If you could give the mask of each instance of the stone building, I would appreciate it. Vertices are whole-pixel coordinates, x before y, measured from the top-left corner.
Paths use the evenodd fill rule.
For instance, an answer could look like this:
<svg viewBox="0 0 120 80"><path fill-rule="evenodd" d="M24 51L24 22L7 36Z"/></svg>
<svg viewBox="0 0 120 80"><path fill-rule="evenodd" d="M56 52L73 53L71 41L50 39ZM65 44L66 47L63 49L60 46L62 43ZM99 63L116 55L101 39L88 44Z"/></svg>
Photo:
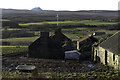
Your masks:
<svg viewBox="0 0 120 80"><path fill-rule="evenodd" d="M101 43L96 45L93 45L93 59L94 61L98 61L99 63L99 61L104 64L115 68L116 69L120 69L120 32L118 32L116 33Z"/></svg>
<svg viewBox="0 0 120 80"><path fill-rule="evenodd" d="M49 32L41 32L41 36L36 40L29 46L29 55L28 53L29 57L38 58L42 58L57 59L64 59L65 54L63 53L67 50L72 50L72 41L63 34L62 35L61 29L58 29L55 31L55 35L51 36L49 36Z"/></svg>
<svg viewBox="0 0 120 80"><path fill-rule="evenodd" d="M77 40L77 50L84 50L84 48L87 49L89 48L92 49L93 42L94 43L98 41L98 40L91 35L87 35L83 37L79 40Z"/></svg>

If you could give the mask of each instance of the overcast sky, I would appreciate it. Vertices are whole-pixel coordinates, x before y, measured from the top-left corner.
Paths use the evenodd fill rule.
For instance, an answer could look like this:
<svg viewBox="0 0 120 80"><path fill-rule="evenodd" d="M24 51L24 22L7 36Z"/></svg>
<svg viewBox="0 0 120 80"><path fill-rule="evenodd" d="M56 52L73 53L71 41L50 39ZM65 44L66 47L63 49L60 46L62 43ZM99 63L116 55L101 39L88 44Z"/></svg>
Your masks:
<svg viewBox="0 0 120 80"><path fill-rule="evenodd" d="M44 10L69 10L73 11L78 10L118 10L118 4L119 0L1 0L0 3L0 8L6 8L21 9L29 9L29 10L35 7L39 7L43 9Z"/></svg>

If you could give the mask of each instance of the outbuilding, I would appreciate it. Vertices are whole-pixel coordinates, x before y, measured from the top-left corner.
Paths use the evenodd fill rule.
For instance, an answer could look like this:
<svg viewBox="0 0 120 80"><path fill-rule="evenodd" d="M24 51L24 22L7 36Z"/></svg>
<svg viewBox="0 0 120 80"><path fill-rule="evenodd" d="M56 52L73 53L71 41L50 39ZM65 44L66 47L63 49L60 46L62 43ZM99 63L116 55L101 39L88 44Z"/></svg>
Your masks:
<svg viewBox="0 0 120 80"><path fill-rule="evenodd" d="M80 52L88 50L87 51L89 50L91 53L92 51L92 45L99 40L96 39L96 38L91 35L87 35L83 37L78 40L77 41L77 50L82 51Z"/></svg>

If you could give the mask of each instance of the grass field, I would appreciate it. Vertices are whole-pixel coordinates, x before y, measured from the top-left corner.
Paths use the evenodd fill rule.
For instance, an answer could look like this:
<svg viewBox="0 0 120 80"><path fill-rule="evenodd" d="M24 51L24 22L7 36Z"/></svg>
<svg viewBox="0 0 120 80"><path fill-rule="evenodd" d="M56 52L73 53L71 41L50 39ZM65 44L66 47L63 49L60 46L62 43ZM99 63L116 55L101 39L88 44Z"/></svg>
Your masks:
<svg viewBox="0 0 120 80"><path fill-rule="evenodd" d="M11 20L5 19L0 19L0 21L9 21Z"/></svg>
<svg viewBox="0 0 120 80"><path fill-rule="evenodd" d="M28 46L18 46L20 47L14 46L2 46L2 54L17 53L20 52L27 52L28 50Z"/></svg>
<svg viewBox="0 0 120 80"><path fill-rule="evenodd" d="M74 41L75 40L81 39L79 37L83 37L89 34L95 33L94 32L105 32L107 34L105 36L110 34L113 34L117 32L120 31L120 30L112 30L111 32L110 30L105 30L105 29L93 29L93 28L74 28L74 29L62 29L63 33L69 38L72 39ZM93 36L97 38L101 38L102 36ZM103 35L104 36L104 35Z"/></svg>
<svg viewBox="0 0 120 80"><path fill-rule="evenodd" d="M40 34L39 36L31 37L26 37L16 38L12 38L0 39L1 40L4 42L8 42L13 45L6 46L2 46L2 51L3 49L2 53L4 54L13 53L19 52L23 52L27 51L27 46L33 42L38 38L39 38ZM71 41L75 41L81 38L78 37L82 37L86 35L91 34L95 32L106 32L106 35L105 36L109 34L113 34L118 31L120 30L111 30L113 31L101 29L96 29L95 31L91 28L71 28L73 29L69 28L71 29L62 29L62 32L69 38L73 40ZM94 36L99 39L100 38L102 37L100 36ZM39 31L36 31L35 34L39 34ZM18 48L18 47L15 46L22 46ZM50 33L51 36L53 33Z"/></svg>
<svg viewBox="0 0 120 80"><path fill-rule="evenodd" d="M115 22L103 22L96 20L85 20L81 21L58 21L59 24L64 24L62 25L67 24L72 25L79 24L92 25L109 25L118 24ZM48 22L43 22L31 23L19 24L21 26L26 26L33 25L37 25L50 24L56 24L58 22L56 21L52 21Z"/></svg>
<svg viewBox="0 0 120 80"><path fill-rule="evenodd" d="M118 31L120 30L115 30L109 31L111 30L96 29L94 32L92 28L74 28L72 29L62 29L62 31L65 35L71 39L79 39L75 36L79 35L77 36L83 37L85 35L90 34L96 32L106 32L106 34L113 34ZM32 42L36 40L36 39L40 37L38 36L34 36L36 37L28 37L14 38L0 39L0 42L2 40L4 42L8 42L12 43L19 42ZM39 31L35 31L35 33L36 35L40 33ZM50 35L54 34L55 33L51 32Z"/></svg>
<svg viewBox="0 0 120 80"><path fill-rule="evenodd" d="M23 29L17 28L7 28L7 30L21 30ZM6 29L2 28L2 31Z"/></svg>
<svg viewBox="0 0 120 80"><path fill-rule="evenodd" d="M12 38L2 39L2 41L9 42L27 42L25 41L29 42L32 42L38 38L39 37L22 37L20 38Z"/></svg>

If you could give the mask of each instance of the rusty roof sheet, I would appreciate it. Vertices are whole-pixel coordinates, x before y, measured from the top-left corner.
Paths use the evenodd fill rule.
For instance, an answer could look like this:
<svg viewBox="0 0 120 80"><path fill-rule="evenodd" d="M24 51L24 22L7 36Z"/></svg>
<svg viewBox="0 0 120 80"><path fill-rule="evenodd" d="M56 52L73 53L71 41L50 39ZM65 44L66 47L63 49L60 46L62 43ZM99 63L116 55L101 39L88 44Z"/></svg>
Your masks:
<svg viewBox="0 0 120 80"><path fill-rule="evenodd" d="M91 37L91 35L88 35L84 37L79 40L76 41L81 42Z"/></svg>

